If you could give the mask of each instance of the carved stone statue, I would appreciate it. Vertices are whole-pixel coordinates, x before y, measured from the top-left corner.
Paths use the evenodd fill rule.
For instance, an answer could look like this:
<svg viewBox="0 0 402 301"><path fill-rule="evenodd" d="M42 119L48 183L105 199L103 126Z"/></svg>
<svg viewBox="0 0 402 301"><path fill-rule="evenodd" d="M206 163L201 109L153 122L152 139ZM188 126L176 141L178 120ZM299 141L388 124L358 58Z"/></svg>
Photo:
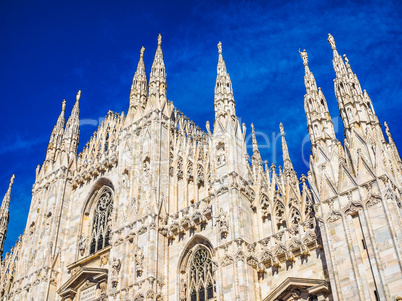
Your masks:
<svg viewBox="0 0 402 301"><path fill-rule="evenodd" d="M329 32L328 37L328 41L331 46L332 50L336 50L336 48L335 41L333 37Z"/></svg>
<svg viewBox="0 0 402 301"><path fill-rule="evenodd" d="M142 250L139 246L137 249L137 251L135 256L135 260L137 273L139 276L142 274L143 269L143 265L144 255Z"/></svg>
<svg viewBox="0 0 402 301"><path fill-rule="evenodd" d="M221 234L225 239L228 233L228 226L226 214L223 210L224 209L220 208L220 212L218 217L217 218L217 219L219 223L219 229Z"/></svg>
<svg viewBox="0 0 402 301"><path fill-rule="evenodd" d="M111 269L112 267L112 274L113 276L117 276L119 273L121 267L121 263L120 259L114 258L113 259L112 264Z"/></svg>
<svg viewBox="0 0 402 301"><path fill-rule="evenodd" d="M184 278L181 278L180 285L180 301L185 301L186 299L186 292L187 286L186 282Z"/></svg>
<svg viewBox="0 0 402 301"><path fill-rule="evenodd" d="M80 255L82 256L84 255L87 243L85 242L87 242L87 238L83 235L82 234L79 242L79 247Z"/></svg>
<svg viewBox="0 0 402 301"><path fill-rule="evenodd" d="M158 40L157 38L158 42L158 46L161 46L162 42L162 37L160 33L158 36Z"/></svg>
<svg viewBox="0 0 402 301"><path fill-rule="evenodd" d="M303 61L303 65L306 66L308 65L308 55L305 49L304 49L302 53L299 48L299 52L301 57Z"/></svg>
<svg viewBox="0 0 402 301"><path fill-rule="evenodd" d="M217 45L219 55L220 54L222 54L222 44L220 41Z"/></svg>

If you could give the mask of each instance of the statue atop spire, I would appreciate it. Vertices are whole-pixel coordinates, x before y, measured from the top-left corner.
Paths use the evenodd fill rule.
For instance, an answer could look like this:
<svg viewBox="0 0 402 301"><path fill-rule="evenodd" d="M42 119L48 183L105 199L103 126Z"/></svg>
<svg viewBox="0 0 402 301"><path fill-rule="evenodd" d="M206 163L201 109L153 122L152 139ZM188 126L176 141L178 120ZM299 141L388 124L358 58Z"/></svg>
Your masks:
<svg viewBox="0 0 402 301"><path fill-rule="evenodd" d="M328 34L328 41L332 49L332 50L336 50L336 46L334 38L329 32Z"/></svg>
<svg viewBox="0 0 402 301"><path fill-rule="evenodd" d="M299 48L299 52L301 57L303 61L303 65L305 66L308 66L308 55L305 49L304 49L302 53Z"/></svg>
<svg viewBox="0 0 402 301"><path fill-rule="evenodd" d="M157 39L158 43L158 47L161 47L162 41L162 36L163 35L159 34Z"/></svg>
<svg viewBox="0 0 402 301"><path fill-rule="evenodd" d="M222 55L222 44L219 40L219 43L217 45L218 50L218 54Z"/></svg>

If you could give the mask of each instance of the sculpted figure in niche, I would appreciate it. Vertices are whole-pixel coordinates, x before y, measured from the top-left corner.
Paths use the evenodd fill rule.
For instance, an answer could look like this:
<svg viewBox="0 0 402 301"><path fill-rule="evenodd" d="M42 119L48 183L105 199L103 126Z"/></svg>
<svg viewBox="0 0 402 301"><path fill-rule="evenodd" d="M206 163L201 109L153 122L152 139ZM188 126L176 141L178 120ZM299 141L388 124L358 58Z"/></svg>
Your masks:
<svg viewBox="0 0 402 301"><path fill-rule="evenodd" d="M218 218L217 216L218 223L219 221L220 232L223 237L226 238L228 231L228 226L226 214L223 210L224 209L220 208L220 212Z"/></svg>
<svg viewBox="0 0 402 301"><path fill-rule="evenodd" d="M83 235L82 234L79 242L79 249L81 256L83 256L86 248L87 240L85 236Z"/></svg>
<svg viewBox="0 0 402 301"><path fill-rule="evenodd" d="M143 265L144 255L142 250L139 246L137 249L137 251L135 257L136 268L137 272L138 275L141 276L143 269Z"/></svg>
<svg viewBox="0 0 402 301"><path fill-rule="evenodd" d="M113 276L117 276L119 272L121 267L121 263L120 259L113 258L112 264L111 269L112 267L112 274Z"/></svg>
<svg viewBox="0 0 402 301"><path fill-rule="evenodd" d="M351 108L349 107L347 110L347 112L348 118L350 122L354 121L354 120Z"/></svg>
<svg viewBox="0 0 402 301"><path fill-rule="evenodd" d="M185 277L181 278L180 287L180 301L186 301L186 293L187 285L185 279L183 278Z"/></svg>

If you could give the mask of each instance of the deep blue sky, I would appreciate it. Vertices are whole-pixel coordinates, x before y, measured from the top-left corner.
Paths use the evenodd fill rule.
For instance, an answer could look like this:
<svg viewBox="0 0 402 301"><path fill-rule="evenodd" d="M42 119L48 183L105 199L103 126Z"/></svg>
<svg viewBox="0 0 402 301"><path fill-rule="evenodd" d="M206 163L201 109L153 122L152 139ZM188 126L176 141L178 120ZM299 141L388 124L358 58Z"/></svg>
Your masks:
<svg viewBox="0 0 402 301"><path fill-rule="evenodd" d="M82 89L81 108L81 120L97 122L104 117L108 110L127 112L129 90L138 59L140 46L145 45L145 62L148 75L152 63L158 32L163 35L163 48L167 74L168 98L182 111L204 129L206 120L213 121L213 94L216 75L217 53L216 43L222 40L224 58L232 79L238 115L251 132L250 125L253 121L257 131L265 132L270 139L270 147L260 146L264 160L281 164L280 153L273 145L272 134L277 135L279 122L284 122L291 157L298 174L306 173L307 169L302 157L302 148L307 159L310 145L306 141L306 119L303 107L304 88L303 79L304 71L298 48L306 49L309 55L309 65L325 95L335 122L339 119L333 84L332 52L326 40L328 32L333 34L340 54L347 53L352 68L358 76L363 89L367 89L381 122L387 121L397 145L402 147L402 124L399 107L402 102L401 82L402 8L400 1L371 2L365 1L346 2L342 1L202 1L112 1L46 1L1 0L0 5L0 34L1 40L0 97L2 108L0 112L0 199L6 191L11 174L16 173L11 202L11 214L5 251L9 250L24 229L29 208L36 165L43 162L49 137L60 111L62 98L67 99L67 114L69 114L78 89ZM81 127L81 149L97 126L84 124ZM343 130L340 126L337 137L342 138ZM264 145L261 135L258 140Z"/></svg>

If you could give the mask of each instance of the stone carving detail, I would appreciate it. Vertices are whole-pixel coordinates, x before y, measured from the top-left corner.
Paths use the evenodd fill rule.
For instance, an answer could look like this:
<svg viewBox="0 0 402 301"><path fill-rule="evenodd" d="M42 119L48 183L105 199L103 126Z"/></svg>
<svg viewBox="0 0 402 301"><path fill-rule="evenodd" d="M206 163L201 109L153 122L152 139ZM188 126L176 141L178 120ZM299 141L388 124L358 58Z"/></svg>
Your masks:
<svg viewBox="0 0 402 301"><path fill-rule="evenodd" d="M219 231L222 237L225 238L227 237L228 233L228 224L226 214L222 208L220 208L219 216L217 217L217 221L219 225Z"/></svg>
<svg viewBox="0 0 402 301"><path fill-rule="evenodd" d="M268 197L265 195L263 195L261 199L260 205L261 207L261 212L263 217L269 217L267 216L271 215L270 203Z"/></svg>
<svg viewBox="0 0 402 301"><path fill-rule="evenodd" d="M82 234L79 242L79 247L80 255L83 256L85 252L87 243L87 240L85 236L83 235Z"/></svg>
<svg viewBox="0 0 402 301"><path fill-rule="evenodd" d="M142 249L139 247L137 247L137 251L135 255L135 259L136 267L137 276L141 276L143 272L143 265L144 255Z"/></svg>
<svg viewBox="0 0 402 301"><path fill-rule="evenodd" d="M180 293L179 295L180 301L186 301L187 299L187 283L184 277L185 276L182 276L180 282Z"/></svg>
<svg viewBox="0 0 402 301"><path fill-rule="evenodd" d="M205 299L211 299L216 296L216 291L213 268L213 264L210 253L207 249L201 248L196 250L194 255L190 264L189 275L188 291L189 297L187 300L200 300L203 295Z"/></svg>
<svg viewBox="0 0 402 301"><path fill-rule="evenodd" d="M112 272L112 276L118 276L121 266L121 260L116 258L113 258L111 266Z"/></svg>

